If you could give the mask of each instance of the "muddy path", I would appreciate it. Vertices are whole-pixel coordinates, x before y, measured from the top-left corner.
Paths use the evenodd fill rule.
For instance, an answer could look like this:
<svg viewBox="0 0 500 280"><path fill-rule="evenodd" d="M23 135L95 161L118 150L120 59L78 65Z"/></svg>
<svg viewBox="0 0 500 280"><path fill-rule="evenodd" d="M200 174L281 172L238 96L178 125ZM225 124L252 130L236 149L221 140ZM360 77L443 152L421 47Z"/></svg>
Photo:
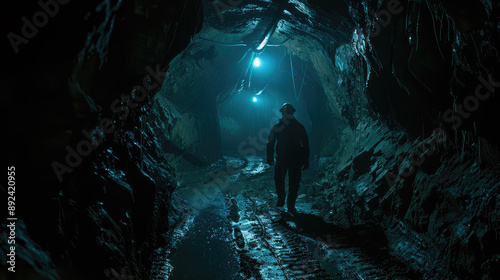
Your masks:
<svg viewBox="0 0 500 280"><path fill-rule="evenodd" d="M274 206L276 202L272 170L258 157L241 159L227 157L226 167L213 170L201 169L186 171L178 174L179 184L176 195L186 204L182 222L170 233L168 245L157 250L152 279L338 279L419 279L420 277L401 262L391 256L387 250L387 240L384 234L376 224L367 224L345 229L324 221L320 216L318 208L310 204L307 196L301 192L297 201L298 213L291 214ZM307 186L316 180L317 174L312 170L304 172L302 185Z"/></svg>

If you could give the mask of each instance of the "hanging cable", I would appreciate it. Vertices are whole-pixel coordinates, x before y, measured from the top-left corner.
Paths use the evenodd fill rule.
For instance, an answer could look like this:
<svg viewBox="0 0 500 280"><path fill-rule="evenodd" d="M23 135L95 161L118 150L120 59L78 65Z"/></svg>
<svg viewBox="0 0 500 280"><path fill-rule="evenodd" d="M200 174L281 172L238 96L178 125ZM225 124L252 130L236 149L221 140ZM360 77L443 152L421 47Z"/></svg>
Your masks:
<svg viewBox="0 0 500 280"><path fill-rule="evenodd" d="M279 4L278 8L270 24L259 41L259 43L254 46L253 49L254 52L258 53L262 52L268 43L272 35L273 35L277 28L278 23L281 19L284 12L287 6L289 1L287 0L281 0Z"/></svg>
<svg viewBox="0 0 500 280"><path fill-rule="evenodd" d="M238 62L238 64L241 63L241 62L248 54L251 50L252 49L248 49L243 56Z"/></svg>
<svg viewBox="0 0 500 280"><path fill-rule="evenodd" d="M223 46L235 47L236 46L243 46L245 47L249 45L242 43L221 43L210 39L204 38L200 36L198 38L202 40L203 40L217 44Z"/></svg>
<svg viewBox="0 0 500 280"><path fill-rule="evenodd" d="M306 67L305 69L303 78L301 87L299 91L298 97L296 97L297 101L299 101L301 96L301 93L303 89L304 83L305 85L305 80L307 72L309 62L307 62Z"/></svg>
<svg viewBox="0 0 500 280"><path fill-rule="evenodd" d="M288 38L283 41L283 42L276 44L268 44L267 47L277 47L281 46L286 42L292 38L290 37L288 37Z"/></svg>
<svg viewBox="0 0 500 280"><path fill-rule="evenodd" d="M296 84L295 86L294 70L293 66L292 55L290 51L290 63L292 79L293 84L294 94L297 100Z"/></svg>
<svg viewBox="0 0 500 280"><path fill-rule="evenodd" d="M248 88L252 87L251 86L251 80L253 72L254 67L252 67L252 64L254 60L257 56L258 55L254 52L253 52L250 60L247 72L248 74Z"/></svg>

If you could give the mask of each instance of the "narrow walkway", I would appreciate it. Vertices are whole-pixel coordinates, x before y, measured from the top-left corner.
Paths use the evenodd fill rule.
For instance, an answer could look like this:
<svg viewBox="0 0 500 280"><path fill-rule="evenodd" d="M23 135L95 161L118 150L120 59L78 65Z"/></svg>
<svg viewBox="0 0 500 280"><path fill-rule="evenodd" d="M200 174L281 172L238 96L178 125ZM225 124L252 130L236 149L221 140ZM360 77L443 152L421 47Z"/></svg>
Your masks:
<svg viewBox="0 0 500 280"><path fill-rule="evenodd" d="M178 191L191 209L182 228L178 228L176 242L171 244L169 248L160 248L157 252L157 260L153 266L152 279L207 279L235 280L242 279L288 280L293 279L416 279L407 275L407 268L384 251L385 236L369 225L344 230L323 221L307 203L304 197L299 198L297 205L299 213L292 215L272 207L276 200L273 184L273 172L263 164L262 159L257 157L242 160L228 157L227 165L231 167L224 169L215 176L208 176L206 170L198 170L179 174L180 184ZM367 244L367 240L362 237L368 232L378 244ZM304 181L314 181L314 172L304 175Z"/></svg>

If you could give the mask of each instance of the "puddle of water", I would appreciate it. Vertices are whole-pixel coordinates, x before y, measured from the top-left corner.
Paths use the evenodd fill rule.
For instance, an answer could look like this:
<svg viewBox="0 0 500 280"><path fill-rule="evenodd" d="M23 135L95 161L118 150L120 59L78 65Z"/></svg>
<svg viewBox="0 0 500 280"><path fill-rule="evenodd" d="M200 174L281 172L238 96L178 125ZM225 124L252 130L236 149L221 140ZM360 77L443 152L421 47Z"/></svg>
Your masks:
<svg viewBox="0 0 500 280"><path fill-rule="evenodd" d="M248 163L246 167L242 170L242 173L248 176L252 176L264 173L267 167L266 165L261 157L251 156L252 157L247 157Z"/></svg>
<svg viewBox="0 0 500 280"><path fill-rule="evenodd" d="M171 263L174 268L172 278L174 280L192 279L217 280L236 280L243 279L238 273L240 268L237 254L232 243L231 226L226 218L227 212L222 205L213 205L200 211L198 215L194 218L193 225L178 245L171 259Z"/></svg>

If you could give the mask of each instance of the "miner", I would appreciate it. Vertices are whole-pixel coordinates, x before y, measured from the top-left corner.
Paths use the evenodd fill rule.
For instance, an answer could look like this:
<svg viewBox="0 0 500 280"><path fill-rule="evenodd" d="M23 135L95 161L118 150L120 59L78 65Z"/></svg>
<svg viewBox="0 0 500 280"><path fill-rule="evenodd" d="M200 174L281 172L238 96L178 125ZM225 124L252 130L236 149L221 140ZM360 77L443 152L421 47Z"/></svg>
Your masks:
<svg viewBox="0 0 500 280"><path fill-rule="evenodd" d="M282 117L276 125L274 125L270 133L267 144L267 164L275 166L275 171L274 178L278 200L276 206L280 208L284 206L286 196L287 208L290 213L296 213L295 203L298 195L301 177L301 171L309 168L309 143L307 134L303 125L296 120L294 114L296 110L291 104L285 103L280 110ZM288 172L289 179L288 198L285 189L285 178ZM276 148L276 163L273 155Z"/></svg>

